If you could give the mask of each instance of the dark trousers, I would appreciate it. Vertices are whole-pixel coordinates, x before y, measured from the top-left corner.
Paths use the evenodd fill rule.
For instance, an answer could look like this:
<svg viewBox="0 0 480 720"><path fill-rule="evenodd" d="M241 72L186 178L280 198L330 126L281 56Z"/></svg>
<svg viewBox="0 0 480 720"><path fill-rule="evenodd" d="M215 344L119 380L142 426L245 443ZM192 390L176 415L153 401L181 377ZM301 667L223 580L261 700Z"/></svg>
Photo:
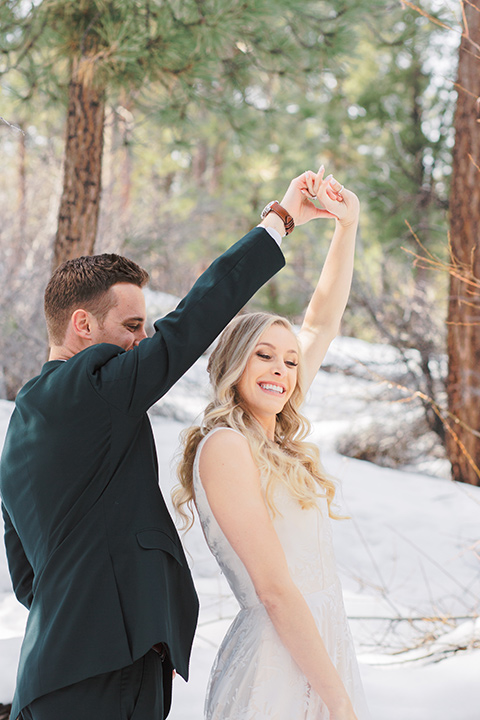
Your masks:
<svg viewBox="0 0 480 720"><path fill-rule="evenodd" d="M53 692L36 699L21 712L20 720L163 720L168 714L171 702L172 670L168 657L163 660L157 652L151 651L131 665L119 670L99 675Z"/></svg>

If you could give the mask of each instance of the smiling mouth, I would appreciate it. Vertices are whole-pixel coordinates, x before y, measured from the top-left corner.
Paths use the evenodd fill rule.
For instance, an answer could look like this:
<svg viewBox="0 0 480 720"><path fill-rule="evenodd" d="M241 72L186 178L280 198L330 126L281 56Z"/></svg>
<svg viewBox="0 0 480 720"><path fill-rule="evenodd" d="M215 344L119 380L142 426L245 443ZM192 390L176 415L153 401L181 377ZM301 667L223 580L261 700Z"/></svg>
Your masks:
<svg viewBox="0 0 480 720"><path fill-rule="evenodd" d="M280 395L285 393L285 389L281 386L269 383L259 383L259 386L264 390L271 392L273 392Z"/></svg>

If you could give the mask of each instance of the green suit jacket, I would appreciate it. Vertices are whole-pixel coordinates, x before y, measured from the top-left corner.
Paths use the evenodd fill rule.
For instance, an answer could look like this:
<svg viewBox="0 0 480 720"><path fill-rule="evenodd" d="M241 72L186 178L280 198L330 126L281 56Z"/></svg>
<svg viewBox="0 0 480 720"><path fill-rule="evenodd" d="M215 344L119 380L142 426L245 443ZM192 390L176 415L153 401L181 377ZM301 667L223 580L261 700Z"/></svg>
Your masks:
<svg viewBox="0 0 480 720"><path fill-rule="evenodd" d="M265 230L255 228L209 267L175 311L155 323L156 334L128 352L109 344L94 345L66 361L47 361L40 375L27 383L18 395L5 441L0 467L0 485L8 562L16 596L30 611L20 658L12 718L36 698L89 677L130 665L158 642L167 643L173 667L187 680L191 645L197 620L198 602L183 549L159 488L156 452L147 410L183 375L254 292L285 263L281 251Z"/></svg>

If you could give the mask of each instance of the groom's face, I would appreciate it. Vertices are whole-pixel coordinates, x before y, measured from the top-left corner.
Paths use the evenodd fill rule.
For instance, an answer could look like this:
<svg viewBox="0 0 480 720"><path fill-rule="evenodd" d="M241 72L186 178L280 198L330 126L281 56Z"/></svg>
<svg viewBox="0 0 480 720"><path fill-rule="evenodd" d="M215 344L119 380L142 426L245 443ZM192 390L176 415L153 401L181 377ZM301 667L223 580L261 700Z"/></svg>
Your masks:
<svg viewBox="0 0 480 720"><path fill-rule="evenodd" d="M107 291L113 295L113 303L103 319L98 320L93 316L91 337L93 344L102 343L110 343L121 347L125 350L130 350L141 342L147 335L145 331L146 313L145 299L142 289L135 285L128 283L117 283Z"/></svg>

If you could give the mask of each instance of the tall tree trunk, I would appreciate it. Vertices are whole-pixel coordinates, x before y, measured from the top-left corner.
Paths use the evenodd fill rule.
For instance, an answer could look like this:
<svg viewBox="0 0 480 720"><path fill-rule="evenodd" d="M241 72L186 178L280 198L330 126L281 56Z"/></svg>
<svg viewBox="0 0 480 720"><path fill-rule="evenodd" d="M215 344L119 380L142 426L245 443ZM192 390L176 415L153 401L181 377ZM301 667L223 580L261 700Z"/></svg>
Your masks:
<svg viewBox="0 0 480 720"><path fill-rule="evenodd" d="M480 106L478 97L480 82L480 62L478 49L480 45L480 0L469 0L464 6L466 25L459 52L458 81L458 96L455 120L455 138L450 205L450 232L453 257L461 263L463 277L480 280ZM470 291L467 283L451 274L448 319L448 345L449 367L447 386L449 410L456 419L451 422L452 432L447 432L447 453L452 465L453 479L480 486L480 293Z"/></svg>
<svg viewBox="0 0 480 720"><path fill-rule="evenodd" d="M89 74L86 70L88 58L73 63L69 92L67 127L64 166L64 181L54 251L54 268L66 260L83 255L92 254L96 238L101 192L101 174L105 109L105 92L90 81Z"/></svg>

